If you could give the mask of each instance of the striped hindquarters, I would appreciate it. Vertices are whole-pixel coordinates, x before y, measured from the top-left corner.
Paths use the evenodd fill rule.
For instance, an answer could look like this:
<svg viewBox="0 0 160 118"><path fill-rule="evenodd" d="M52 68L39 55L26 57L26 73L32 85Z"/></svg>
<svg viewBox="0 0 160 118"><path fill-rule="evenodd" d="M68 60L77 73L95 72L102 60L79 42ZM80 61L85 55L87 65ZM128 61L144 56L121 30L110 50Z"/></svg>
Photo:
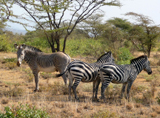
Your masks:
<svg viewBox="0 0 160 118"><path fill-rule="evenodd" d="M71 75L74 79L82 79L83 82L88 82L93 81L96 77L98 72L94 70L94 68L88 64L80 61L74 61L70 63L68 70Z"/></svg>
<svg viewBox="0 0 160 118"><path fill-rule="evenodd" d="M130 73L129 74L129 70L127 70L125 66L121 65L110 64L107 64L103 65L103 66L100 70L101 72L105 72L103 74L103 79L107 79L108 77L108 79L112 78L114 82L118 83L122 83L126 82L128 77Z"/></svg>

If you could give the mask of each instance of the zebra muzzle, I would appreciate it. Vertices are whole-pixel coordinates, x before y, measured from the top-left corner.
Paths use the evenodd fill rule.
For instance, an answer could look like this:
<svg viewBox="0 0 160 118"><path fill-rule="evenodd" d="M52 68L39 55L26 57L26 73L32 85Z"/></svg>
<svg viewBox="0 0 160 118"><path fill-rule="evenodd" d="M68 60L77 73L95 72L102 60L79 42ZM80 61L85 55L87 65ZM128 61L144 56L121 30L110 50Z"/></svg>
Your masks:
<svg viewBox="0 0 160 118"><path fill-rule="evenodd" d="M150 74L148 75L152 74L152 71L151 71L147 73Z"/></svg>
<svg viewBox="0 0 160 118"><path fill-rule="evenodd" d="M21 63L20 65L19 61L17 61L17 66L19 66L20 68Z"/></svg>

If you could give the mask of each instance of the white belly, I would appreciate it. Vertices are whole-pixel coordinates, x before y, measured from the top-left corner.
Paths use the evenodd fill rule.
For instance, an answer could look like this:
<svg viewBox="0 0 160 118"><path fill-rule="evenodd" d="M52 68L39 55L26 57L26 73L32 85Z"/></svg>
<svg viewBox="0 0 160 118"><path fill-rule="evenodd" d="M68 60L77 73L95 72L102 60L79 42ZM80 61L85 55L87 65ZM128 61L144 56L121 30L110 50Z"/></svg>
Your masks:
<svg viewBox="0 0 160 118"><path fill-rule="evenodd" d="M38 69L39 71L46 72L54 72L56 70L55 66L54 66L43 68L39 66Z"/></svg>

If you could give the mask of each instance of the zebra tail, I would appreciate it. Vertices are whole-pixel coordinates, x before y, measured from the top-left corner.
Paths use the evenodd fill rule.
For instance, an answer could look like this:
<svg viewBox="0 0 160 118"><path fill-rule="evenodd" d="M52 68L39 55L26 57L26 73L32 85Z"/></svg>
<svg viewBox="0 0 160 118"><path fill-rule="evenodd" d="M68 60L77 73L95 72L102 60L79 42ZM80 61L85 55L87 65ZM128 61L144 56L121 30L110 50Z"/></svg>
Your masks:
<svg viewBox="0 0 160 118"><path fill-rule="evenodd" d="M59 77L65 74L70 67L71 66L71 62L65 69L63 73L57 74L56 77Z"/></svg>
<svg viewBox="0 0 160 118"><path fill-rule="evenodd" d="M65 72L59 74L57 74L56 77L58 77L62 76Z"/></svg>
<svg viewBox="0 0 160 118"><path fill-rule="evenodd" d="M64 71L64 72L56 75L56 77L59 77L65 74L68 69L68 66Z"/></svg>

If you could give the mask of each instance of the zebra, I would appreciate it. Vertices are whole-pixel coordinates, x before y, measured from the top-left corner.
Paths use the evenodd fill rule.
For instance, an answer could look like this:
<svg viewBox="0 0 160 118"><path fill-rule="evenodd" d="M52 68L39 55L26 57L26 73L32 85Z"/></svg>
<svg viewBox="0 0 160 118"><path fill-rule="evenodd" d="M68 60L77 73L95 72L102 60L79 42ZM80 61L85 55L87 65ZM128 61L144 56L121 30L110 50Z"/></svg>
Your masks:
<svg viewBox="0 0 160 118"><path fill-rule="evenodd" d="M137 76L142 70L146 71L149 75L153 72L152 71L150 67L150 63L146 55L143 55L131 60L130 63L131 64L123 65L117 65L114 63L109 63L103 64L101 68L100 67L99 75L102 82L101 91L101 97L99 98L103 99L105 98L104 93L105 89L106 89L110 82L120 84L118 83L123 83L122 89L121 92L121 96L119 97L123 98L123 97L125 90L127 84L128 84L127 89L127 95L126 97L129 101L129 95L130 89L133 83Z"/></svg>
<svg viewBox="0 0 160 118"><path fill-rule="evenodd" d="M62 52L57 52L50 54L45 53L38 49L34 47L28 46L24 44L18 46L17 44L14 44L14 46L17 50L17 66L20 66L23 60L27 63L32 71L33 74L35 79L35 92L39 90L39 72L41 71L45 72L49 72L60 71L58 72L63 73L68 64L72 61L71 60L70 56ZM66 75L62 75L65 85L67 85L67 80Z"/></svg>
<svg viewBox="0 0 160 118"><path fill-rule="evenodd" d="M92 98L95 99L97 99L97 96L93 96L98 94L95 94L96 91L96 93L98 92L98 88L100 81L99 76L98 78L98 73L99 69L102 65L103 64L107 62L113 62L114 64L114 59L112 55L111 51L108 52L104 54L100 57L99 57L95 63L93 63L89 64L82 61L76 60L72 61L67 67L65 71L62 73L55 76L59 77L62 76L64 73L68 72L69 84L69 100L71 100L71 89L72 87L75 97L75 99L79 101L79 98L77 97L76 90L77 87L80 82L80 81L85 82L93 82L93 94ZM74 85L73 83L74 80Z"/></svg>

